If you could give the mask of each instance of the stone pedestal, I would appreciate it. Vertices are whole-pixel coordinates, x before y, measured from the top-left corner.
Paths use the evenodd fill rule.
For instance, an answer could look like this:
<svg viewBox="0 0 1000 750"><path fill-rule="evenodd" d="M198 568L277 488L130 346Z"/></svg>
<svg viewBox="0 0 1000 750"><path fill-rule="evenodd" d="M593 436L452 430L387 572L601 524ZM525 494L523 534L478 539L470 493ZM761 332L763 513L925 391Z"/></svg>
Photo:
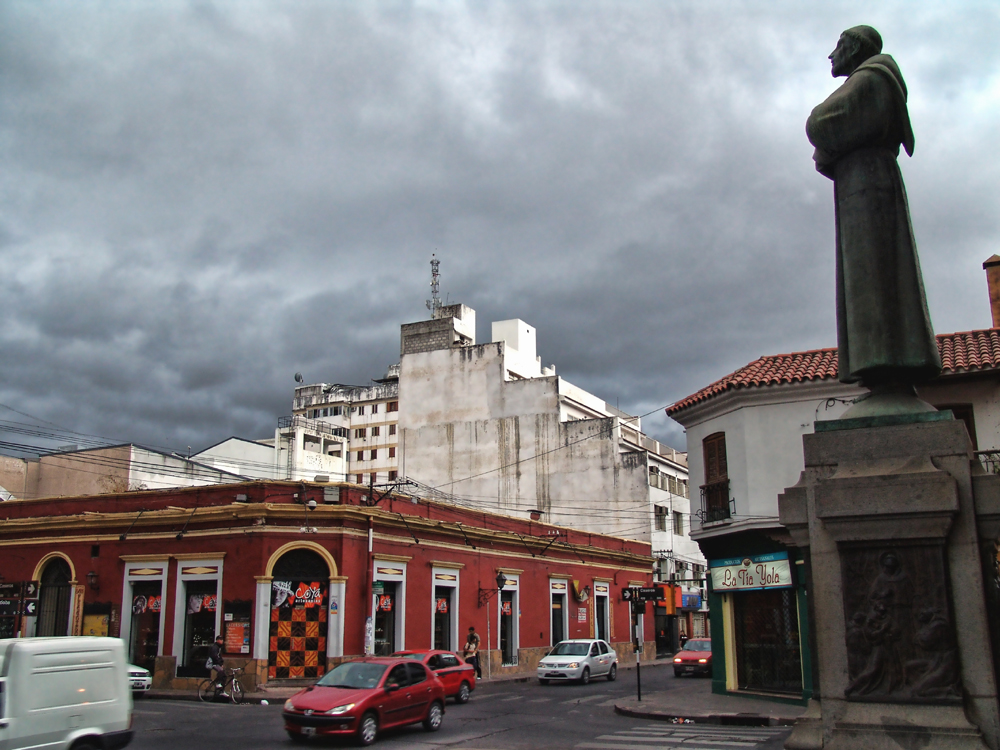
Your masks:
<svg viewBox="0 0 1000 750"><path fill-rule="evenodd" d="M973 491L974 464L971 444L963 424L954 420L905 422L901 424L837 430L846 424L817 424L818 433L804 436L805 469L798 484L779 496L780 519L807 555L811 573L810 606L819 670L818 701L796 728L786 748L862 749L1000 748L1000 720Z"/></svg>

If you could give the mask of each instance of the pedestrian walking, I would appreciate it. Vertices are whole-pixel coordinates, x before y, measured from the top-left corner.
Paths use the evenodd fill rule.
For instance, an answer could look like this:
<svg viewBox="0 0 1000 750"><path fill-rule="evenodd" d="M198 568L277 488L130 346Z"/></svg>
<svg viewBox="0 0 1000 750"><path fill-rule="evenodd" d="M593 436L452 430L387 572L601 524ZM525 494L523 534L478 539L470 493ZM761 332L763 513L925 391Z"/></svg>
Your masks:
<svg viewBox="0 0 1000 750"><path fill-rule="evenodd" d="M475 631L474 626L470 626L464 648L464 657L466 662L474 666L476 673L478 679L482 679L482 674L479 655L480 637Z"/></svg>

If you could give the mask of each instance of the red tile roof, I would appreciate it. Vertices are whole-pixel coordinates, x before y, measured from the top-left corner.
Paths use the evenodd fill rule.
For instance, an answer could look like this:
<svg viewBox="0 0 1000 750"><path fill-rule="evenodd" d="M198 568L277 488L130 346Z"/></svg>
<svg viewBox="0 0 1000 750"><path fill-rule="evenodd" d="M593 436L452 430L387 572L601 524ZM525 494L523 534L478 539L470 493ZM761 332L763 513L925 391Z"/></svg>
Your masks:
<svg viewBox="0 0 1000 750"><path fill-rule="evenodd" d="M668 407L667 414L672 416L684 409L731 390L809 381L837 379L838 356L836 347L788 354L764 356ZM943 364L943 375L978 370L987 370L1000 367L1000 328L938 335L937 340Z"/></svg>

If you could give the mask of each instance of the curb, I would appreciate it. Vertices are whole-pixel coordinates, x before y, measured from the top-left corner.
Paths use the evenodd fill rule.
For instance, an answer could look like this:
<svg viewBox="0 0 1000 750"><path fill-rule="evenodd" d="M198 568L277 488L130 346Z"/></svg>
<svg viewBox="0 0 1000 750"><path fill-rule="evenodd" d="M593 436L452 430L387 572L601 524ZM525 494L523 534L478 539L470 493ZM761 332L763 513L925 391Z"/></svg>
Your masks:
<svg viewBox="0 0 1000 750"><path fill-rule="evenodd" d="M614 709L615 713L628 717L654 720L680 724L689 723L695 723L728 726L794 726L796 718L770 716L761 714L745 713L723 713L713 714L671 711L667 709L639 709L627 705L615 704Z"/></svg>

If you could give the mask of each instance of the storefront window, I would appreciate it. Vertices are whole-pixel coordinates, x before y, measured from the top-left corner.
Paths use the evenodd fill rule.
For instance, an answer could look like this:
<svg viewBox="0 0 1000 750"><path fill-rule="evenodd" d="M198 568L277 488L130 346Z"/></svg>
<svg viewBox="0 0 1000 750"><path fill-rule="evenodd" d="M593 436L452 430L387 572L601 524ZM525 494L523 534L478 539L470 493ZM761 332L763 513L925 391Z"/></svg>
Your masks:
<svg viewBox="0 0 1000 750"><path fill-rule="evenodd" d="M131 663L153 671L158 650L162 602L161 581L141 581L132 583L131 617L129 655Z"/></svg>
<svg viewBox="0 0 1000 750"><path fill-rule="evenodd" d="M565 622L566 610L566 595L553 593L551 596L551 632L552 646L566 638Z"/></svg>
<svg viewBox="0 0 1000 750"><path fill-rule="evenodd" d="M375 656L388 656L397 650L396 643L396 630L395 625L397 610L397 582L383 581L381 582L382 593L375 596L376 600L374 650Z"/></svg>
<svg viewBox="0 0 1000 750"><path fill-rule="evenodd" d="M516 591L502 590L500 600L500 647L503 666L515 666L518 662L518 654L516 618L517 616Z"/></svg>
<svg viewBox="0 0 1000 750"><path fill-rule="evenodd" d="M268 652L268 678L310 678L322 676L326 670L329 569L322 557L314 551L306 549L293 549L282 556L274 565L271 589L271 605Z"/></svg>
<svg viewBox="0 0 1000 750"><path fill-rule="evenodd" d="M451 635L453 630L454 609L453 604L453 587L436 586L434 600L434 649L453 650Z"/></svg>
<svg viewBox="0 0 1000 750"><path fill-rule="evenodd" d="M183 666L178 668L178 676L208 676L208 670L204 667L214 640L217 618L217 581L189 581L185 583L185 592L182 600L185 606L184 637L182 654Z"/></svg>
<svg viewBox="0 0 1000 750"><path fill-rule="evenodd" d="M602 640L609 642L607 620L608 622L608 597L599 595L595 597L595 616L597 637Z"/></svg>
<svg viewBox="0 0 1000 750"><path fill-rule="evenodd" d="M774 589L733 594L738 689L768 692L801 693L802 685L795 593L793 589Z"/></svg>

